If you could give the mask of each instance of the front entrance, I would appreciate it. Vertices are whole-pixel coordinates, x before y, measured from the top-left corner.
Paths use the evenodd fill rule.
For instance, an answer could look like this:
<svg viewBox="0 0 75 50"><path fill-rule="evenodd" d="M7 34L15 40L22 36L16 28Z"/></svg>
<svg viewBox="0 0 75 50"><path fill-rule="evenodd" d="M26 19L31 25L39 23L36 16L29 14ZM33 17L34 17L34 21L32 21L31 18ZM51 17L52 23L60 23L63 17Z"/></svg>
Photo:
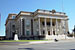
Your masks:
<svg viewBox="0 0 75 50"><path fill-rule="evenodd" d="M13 32L12 35L12 40L14 40L15 32Z"/></svg>
<svg viewBox="0 0 75 50"><path fill-rule="evenodd" d="M53 31L53 35L55 35L55 31Z"/></svg>

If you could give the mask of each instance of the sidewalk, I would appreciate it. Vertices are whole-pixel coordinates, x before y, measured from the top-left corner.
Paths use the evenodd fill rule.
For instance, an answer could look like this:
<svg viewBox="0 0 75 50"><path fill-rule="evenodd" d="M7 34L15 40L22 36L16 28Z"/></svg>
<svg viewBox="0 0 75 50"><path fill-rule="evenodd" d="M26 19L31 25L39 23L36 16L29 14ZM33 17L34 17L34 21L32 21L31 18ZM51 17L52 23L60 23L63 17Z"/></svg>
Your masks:
<svg viewBox="0 0 75 50"><path fill-rule="evenodd" d="M57 43L53 40L49 40L47 41L37 41L25 42L0 42L0 45L24 45L35 44L39 44L52 43ZM75 42L75 39L65 39L63 40L59 40L57 41L58 43L63 42Z"/></svg>

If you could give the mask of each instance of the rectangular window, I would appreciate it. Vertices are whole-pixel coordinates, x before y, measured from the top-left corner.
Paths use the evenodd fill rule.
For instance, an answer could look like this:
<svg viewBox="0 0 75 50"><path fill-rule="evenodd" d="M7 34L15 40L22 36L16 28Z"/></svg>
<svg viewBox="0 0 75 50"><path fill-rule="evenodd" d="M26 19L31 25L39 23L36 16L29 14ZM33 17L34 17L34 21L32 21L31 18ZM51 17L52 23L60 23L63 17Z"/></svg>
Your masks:
<svg viewBox="0 0 75 50"><path fill-rule="evenodd" d="M43 35L45 35L45 31L43 29Z"/></svg>
<svg viewBox="0 0 75 50"><path fill-rule="evenodd" d="M15 19L15 16L12 16L12 19Z"/></svg>
<svg viewBox="0 0 75 50"><path fill-rule="evenodd" d="M48 31L48 35L50 35L50 31Z"/></svg>
<svg viewBox="0 0 75 50"><path fill-rule="evenodd" d="M45 24L43 21L42 23L43 27Z"/></svg>
<svg viewBox="0 0 75 50"><path fill-rule="evenodd" d="M15 30L15 25L12 25L12 29Z"/></svg>
<svg viewBox="0 0 75 50"><path fill-rule="evenodd" d="M53 31L53 35L55 35L55 31Z"/></svg>
<svg viewBox="0 0 75 50"><path fill-rule="evenodd" d="M26 20L26 26L29 27L30 25L30 20Z"/></svg>
<svg viewBox="0 0 75 50"><path fill-rule="evenodd" d="M47 22L47 25L50 26L50 22Z"/></svg>
<svg viewBox="0 0 75 50"><path fill-rule="evenodd" d="M28 31L26 31L26 35L29 36L30 34L30 32Z"/></svg>
<svg viewBox="0 0 75 50"><path fill-rule="evenodd" d="M53 21L52 26L55 26L55 23Z"/></svg>
<svg viewBox="0 0 75 50"><path fill-rule="evenodd" d="M39 31L36 31L36 35L39 35Z"/></svg>

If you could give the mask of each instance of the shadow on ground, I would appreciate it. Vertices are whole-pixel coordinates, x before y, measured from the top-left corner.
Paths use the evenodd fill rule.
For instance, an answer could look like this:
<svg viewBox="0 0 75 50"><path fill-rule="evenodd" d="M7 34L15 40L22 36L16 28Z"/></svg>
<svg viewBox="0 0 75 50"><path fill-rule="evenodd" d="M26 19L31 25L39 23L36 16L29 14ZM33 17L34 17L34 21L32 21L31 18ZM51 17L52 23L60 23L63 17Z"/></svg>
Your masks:
<svg viewBox="0 0 75 50"><path fill-rule="evenodd" d="M18 48L18 50L35 50L32 48Z"/></svg>

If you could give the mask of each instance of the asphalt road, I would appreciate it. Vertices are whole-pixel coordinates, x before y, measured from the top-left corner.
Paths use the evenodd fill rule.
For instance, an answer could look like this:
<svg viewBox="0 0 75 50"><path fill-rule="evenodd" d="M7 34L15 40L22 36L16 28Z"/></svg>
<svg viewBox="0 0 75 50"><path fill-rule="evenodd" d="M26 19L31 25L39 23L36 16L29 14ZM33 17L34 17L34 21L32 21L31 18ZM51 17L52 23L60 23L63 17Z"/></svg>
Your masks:
<svg viewBox="0 0 75 50"><path fill-rule="evenodd" d="M31 45L24 43L22 43L24 45L20 45L22 44L20 43L19 42L16 46L15 44L13 45L11 44L10 46L8 42L8 44L0 44L0 50L75 50L75 41L70 42L72 41L68 42L55 42L44 44L29 44Z"/></svg>

